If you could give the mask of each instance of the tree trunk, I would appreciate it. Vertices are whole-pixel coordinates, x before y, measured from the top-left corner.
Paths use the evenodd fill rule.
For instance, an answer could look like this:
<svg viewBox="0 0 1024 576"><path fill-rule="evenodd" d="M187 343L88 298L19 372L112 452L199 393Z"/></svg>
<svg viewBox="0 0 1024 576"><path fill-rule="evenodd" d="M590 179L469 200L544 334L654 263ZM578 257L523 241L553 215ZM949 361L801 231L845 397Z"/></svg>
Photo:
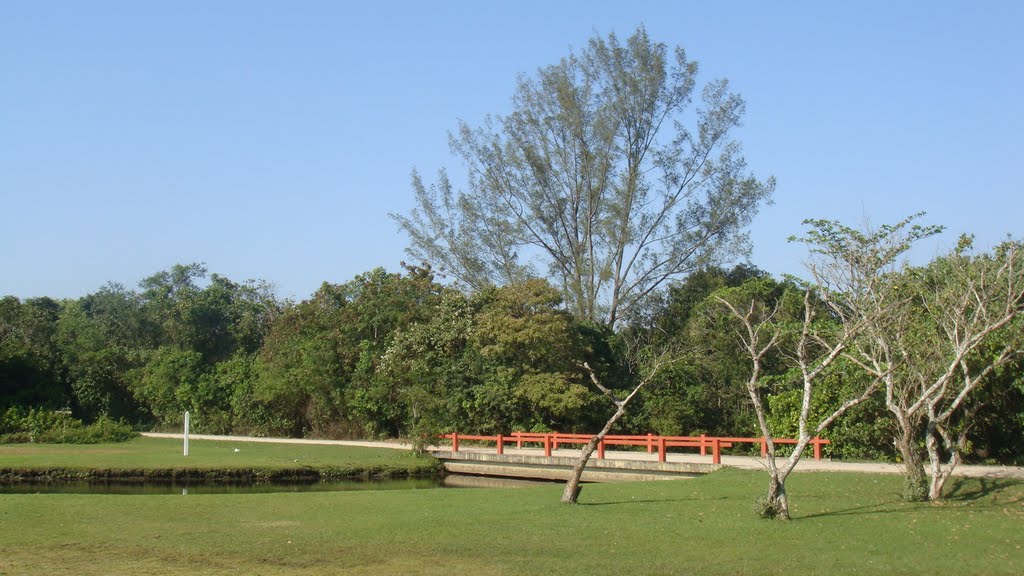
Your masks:
<svg viewBox="0 0 1024 576"><path fill-rule="evenodd" d="M928 497L929 501L937 501L942 499L942 492L945 483L948 479L959 460L958 455L954 454L945 468L938 462L934 462L931 470Z"/></svg>
<svg viewBox="0 0 1024 576"><path fill-rule="evenodd" d="M932 413L928 426L928 432L926 443L930 466L929 473L930 479L928 495L930 501L936 501L941 500L943 487L955 468L961 462L960 448L966 441L966 430L963 431L956 443L933 419ZM944 467L942 461L942 447L949 453L949 459ZM940 436L944 442L940 448L939 440Z"/></svg>
<svg viewBox="0 0 1024 576"><path fill-rule="evenodd" d="M580 480L584 469L594 451L618 420L624 415L628 404L652 378L656 375L663 364L659 359L651 371L632 391L627 397L618 401L611 390L604 386L588 363L584 362L582 366L589 374L594 385L613 401L617 409L599 433L593 437L583 449L563 492L561 503L576 504L580 490Z"/></svg>
<svg viewBox="0 0 1024 576"><path fill-rule="evenodd" d="M896 417L899 428L899 434L895 439L894 443L902 458L905 471L903 500L910 502L925 501L929 498L928 478L925 472L921 456L916 444L913 427L907 417Z"/></svg>
<svg viewBox="0 0 1024 576"><path fill-rule="evenodd" d="M785 485L786 480L798 462L803 451L810 439L807 435L801 436L800 440L794 448L794 452L781 468L779 468L775 450L776 446L768 433L767 424L762 428L767 446L767 451L765 462L769 475L768 491L763 500L758 500L756 510L760 517L783 520L789 520L788 497Z"/></svg>
<svg viewBox="0 0 1024 576"><path fill-rule="evenodd" d="M580 479L587 463L603 437L595 436L585 445L569 479L566 484L561 498L561 502L567 504L576 504L581 490Z"/></svg>
<svg viewBox="0 0 1024 576"><path fill-rule="evenodd" d="M759 512L763 517L770 518L776 518L782 520L789 520L790 516L788 508L788 499L785 487L785 477L780 475L777 471L771 471L768 490L764 504Z"/></svg>
<svg viewBox="0 0 1024 576"><path fill-rule="evenodd" d="M589 460L599 444L604 438L618 419L620 419L625 412L625 402L620 402L616 411L600 432L591 439L584 447L569 479L566 484L560 501L565 504L576 504L580 490L580 482L582 474Z"/></svg>

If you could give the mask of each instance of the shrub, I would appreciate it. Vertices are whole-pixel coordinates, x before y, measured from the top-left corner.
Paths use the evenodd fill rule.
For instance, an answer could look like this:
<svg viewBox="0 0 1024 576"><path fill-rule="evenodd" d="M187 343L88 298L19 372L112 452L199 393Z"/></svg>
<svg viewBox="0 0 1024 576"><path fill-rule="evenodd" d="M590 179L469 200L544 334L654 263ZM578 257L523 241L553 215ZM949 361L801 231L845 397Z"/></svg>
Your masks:
<svg viewBox="0 0 1024 576"><path fill-rule="evenodd" d="M907 502L923 502L928 500L929 493L928 478L923 474L906 476L904 479L903 500Z"/></svg>
<svg viewBox="0 0 1024 576"><path fill-rule="evenodd" d="M753 510L759 517L767 519L773 519L779 516L779 510L776 501L766 494L759 497L754 501Z"/></svg>
<svg viewBox="0 0 1024 576"><path fill-rule="evenodd" d="M0 420L0 443L24 443L29 442L82 444L120 442L126 441L136 436L136 432L128 424L102 416L95 422L86 426L82 421L72 417L69 411L55 411L32 408L27 410L20 408L11 408L4 412Z"/></svg>

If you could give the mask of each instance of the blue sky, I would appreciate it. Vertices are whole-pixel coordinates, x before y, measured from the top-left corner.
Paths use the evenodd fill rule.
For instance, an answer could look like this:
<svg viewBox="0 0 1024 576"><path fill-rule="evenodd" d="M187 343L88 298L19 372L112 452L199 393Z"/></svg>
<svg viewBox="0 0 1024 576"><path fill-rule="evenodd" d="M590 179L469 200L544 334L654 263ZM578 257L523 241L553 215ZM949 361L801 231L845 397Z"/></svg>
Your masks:
<svg viewBox="0 0 1024 576"><path fill-rule="evenodd" d="M316 2L91 2L6 0L0 9L0 295L79 297L112 280L133 287L142 278L177 263L206 262L209 269L239 281L256 277L275 283L280 297L307 298L323 281L342 282L380 265L396 271L407 242L386 214L411 209L410 171L415 167L430 178L442 165L459 174L459 162L447 150L447 134L461 117L470 123L509 110L516 76L555 62L596 33L628 36L642 23L653 40L683 47L701 66L701 80L726 76L747 101L746 123L738 135L753 171L779 180L774 205L763 210L752 229L753 263L773 273L800 273L803 249L786 241L807 217L887 223L924 209L928 222L945 224L950 231L918 252L926 259L967 231L987 248L1008 234L1021 237L1024 66L1024 2L963 3L575 2Z"/></svg>

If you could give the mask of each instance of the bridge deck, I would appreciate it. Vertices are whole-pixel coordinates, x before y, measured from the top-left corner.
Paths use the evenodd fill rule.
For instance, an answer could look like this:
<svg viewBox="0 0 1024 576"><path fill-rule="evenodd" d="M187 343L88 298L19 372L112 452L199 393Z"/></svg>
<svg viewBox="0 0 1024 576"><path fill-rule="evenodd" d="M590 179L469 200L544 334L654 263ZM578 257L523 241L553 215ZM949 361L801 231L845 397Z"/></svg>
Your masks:
<svg viewBox="0 0 1024 576"><path fill-rule="evenodd" d="M508 448L503 455L494 454L493 450L462 447L457 454L449 450L432 450L431 454L442 461L446 470L451 473L520 478L567 480L579 456L579 450L565 449L554 450L551 457L543 456L543 450ZM722 466L706 462L679 461L659 462L656 455L623 451L606 451L606 458L591 457L582 479L588 482L604 482L677 479L690 478L716 470Z"/></svg>

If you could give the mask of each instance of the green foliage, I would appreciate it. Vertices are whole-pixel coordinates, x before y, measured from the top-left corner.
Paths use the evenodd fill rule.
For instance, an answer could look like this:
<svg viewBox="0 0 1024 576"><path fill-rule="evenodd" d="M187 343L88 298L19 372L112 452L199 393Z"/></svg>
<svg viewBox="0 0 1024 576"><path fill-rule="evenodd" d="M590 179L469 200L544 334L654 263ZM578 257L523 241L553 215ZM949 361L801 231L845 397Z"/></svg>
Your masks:
<svg viewBox="0 0 1024 576"><path fill-rule="evenodd" d="M0 409L11 406L44 405L54 407L65 406L68 402L69 393L62 377L62 367L55 337L60 304L49 298L28 299L23 302L14 297L9 296L0 299Z"/></svg>
<svg viewBox="0 0 1024 576"><path fill-rule="evenodd" d="M972 237L962 236L955 249L923 266L910 266L905 255L915 242L943 231L941 226L924 226L914 223L923 214L916 214L893 225L857 230L833 221L808 220L811 231L801 240L811 248L813 258L810 268L816 282L829 290L833 309L846 325L860 326L856 341L843 352L860 368L883 385L886 409L892 414L896 430L894 443L907 467L908 481L906 495L910 500L920 497L921 451L926 451L930 470L937 470L953 457L970 450L972 428L987 386L1004 383L998 373L1017 360L1024 346L1018 319L1024 309L1024 245L1008 239L990 253L972 254ZM926 498L940 498L945 476L933 474Z"/></svg>
<svg viewBox="0 0 1024 576"><path fill-rule="evenodd" d="M132 372L131 391L135 399L147 409L156 423L179 426L186 410L195 410L202 402L202 396L209 395L209 384L206 372L207 367L202 359L202 355L196 351L166 346L150 352L145 364Z"/></svg>
<svg viewBox="0 0 1024 576"><path fill-rule="evenodd" d="M964 457L970 461L999 462L1024 464L1024 361L1019 360L998 370L992 375L991 380L978 390L972 404L974 419L969 434L971 449ZM1019 326L1014 330L1022 330Z"/></svg>
<svg viewBox="0 0 1024 576"><path fill-rule="evenodd" d="M399 331L387 351L380 358L376 371L349 401L353 409L370 422L382 423L403 434L421 436L425 431L473 430L485 434L538 428L572 429L596 398L583 384L579 365L586 356L584 341L571 316L561 309L559 292L543 281L535 280L488 290L471 299L454 292L445 292L430 319ZM361 366L372 366L373 358L365 354Z"/></svg>
<svg viewBox="0 0 1024 576"><path fill-rule="evenodd" d="M75 413L89 421L105 416L165 427L179 425L182 411L192 409L199 431L226 432L232 428L231 402L238 379L226 379L218 366L224 362L229 367L235 354L253 354L262 346L265 333L280 308L267 284L256 282L238 284L214 273L206 282L207 270L202 264L176 265L141 281L142 294L111 284L95 293L63 305L58 323L57 338Z"/></svg>
<svg viewBox="0 0 1024 576"><path fill-rule="evenodd" d="M667 291L654 295L643 309L636 309L630 319L630 326L649 338L652 346L672 346L684 352L682 361L662 370L640 398L641 405L630 421L640 429L661 434L682 435L754 435L756 424L742 385L749 373L749 367L736 352L734 335L732 331L719 323L717 317L709 312L716 304L708 299L719 289L738 287L750 279L770 279L766 273L748 265L739 265L730 270L712 267L697 271L681 282L671 284Z"/></svg>
<svg viewBox="0 0 1024 576"><path fill-rule="evenodd" d="M876 395L871 399L851 409L822 433L822 437L831 440L831 444L823 447L823 454L828 458L862 460L892 460L894 456L892 446L893 426L884 405L881 395ZM812 402L809 421L817 422L833 412L847 399L856 395L869 384L868 376L848 363L840 361L821 378ZM802 401L800 388L789 386L768 397L769 423L776 437L795 438L798 434L798 422ZM783 376L783 380L799 380L799 374L788 374Z"/></svg>
<svg viewBox="0 0 1024 576"><path fill-rule="evenodd" d="M345 397L352 416L357 419L371 437L398 436L401 432L407 417L408 404L415 406L425 402L430 403L434 398L428 394L422 392L421 386L428 384L423 379L422 365L401 376L411 388L403 389L399 380L384 370L376 371L377 357L371 352L372 344L368 341L362 341L359 346L360 355ZM388 362L385 357L381 362Z"/></svg>
<svg viewBox="0 0 1024 576"><path fill-rule="evenodd" d="M525 282L507 285L484 296L484 304L475 318L470 342L478 349L482 364L484 385L510 391L508 399L516 402L516 421L511 423L514 429L530 429L538 425L559 429L571 429L573 423L595 403L596 396L586 385L580 366L589 355L586 345L571 316L561 308L562 299L559 291L543 280L530 280Z"/></svg>
<svg viewBox="0 0 1024 576"><path fill-rule="evenodd" d="M64 444L88 444L124 442L138 435L128 424L103 417L88 425L77 419L72 417L69 411L58 411L34 408L26 409L13 407L6 410L0 417L0 443L21 443L26 442Z"/></svg>
<svg viewBox="0 0 1024 576"><path fill-rule="evenodd" d="M744 399L731 393L722 395L716 394L719 388L713 376L706 379L702 378L698 367L691 363L668 367L653 383L643 396L641 414L645 417L649 430L654 434L681 436L706 434L715 435L731 435L743 433L745 428L734 428L735 419L740 416L731 409L743 406Z"/></svg>
<svg viewBox="0 0 1024 576"><path fill-rule="evenodd" d="M129 390L131 371L141 366L144 361L144 351L155 343L156 325L145 316L138 296L117 285L108 285L82 299L65 303L58 323L59 345L73 394L75 412L88 422L106 414L114 418L139 419L140 408Z"/></svg>
<svg viewBox="0 0 1024 576"><path fill-rule="evenodd" d="M405 412L399 398L399 388L378 374L381 358L402 329L427 321L441 297L442 288L435 283L430 269L406 267L406 274L392 274L378 268L343 285L324 284L311 299L285 309L273 324L256 364L257 376L250 391L241 398L249 407L248 424L256 433L319 436L397 435L401 430Z"/></svg>
<svg viewBox="0 0 1024 576"><path fill-rule="evenodd" d="M258 350L269 326L270 320L279 312L279 305L273 297L272 288L264 282L236 283L219 274L212 274L206 286L201 288L200 283L206 279L207 269L203 264L176 265L169 270L160 272L142 281L140 285L144 290L141 296L144 309L159 327L159 343L195 351L202 355L205 361L212 364L230 357L236 350L248 353Z"/></svg>
<svg viewBox="0 0 1024 576"><path fill-rule="evenodd" d="M910 269L905 274L904 289L913 294L918 315L900 343L911 350L913 362L904 362L900 374L906 380L895 390L900 406L912 406L924 396L928 409L917 410L923 419L927 413L931 429L944 431L952 442L942 439L942 454L946 457L956 451L969 460L989 457L994 452L1005 457L1024 448L1022 420L1024 397L1021 388L1021 360L1024 356L1024 255L1024 244L1007 240L988 252L975 252L972 237L962 236L955 250L930 262L927 266ZM959 369L952 381L942 382L951 365ZM999 318L1006 323L984 334L983 328L995 324ZM927 387L932 388L927 395L920 392Z"/></svg>
<svg viewBox="0 0 1024 576"><path fill-rule="evenodd" d="M274 324L256 363L256 375L251 384L251 389L235 396L236 405L248 404L247 413L239 415L243 422L260 434L301 436L305 432L324 424L324 419L331 419L337 415L343 376L341 359L338 354L338 345L333 325L338 314L337 307L316 302L302 304L286 309ZM326 286L317 294L323 296Z"/></svg>
<svg viewBox="0 0 1024 576"><path fill-rule="evenodd" d="M788 240L806 244L812 253L830 262L841 262L853 267L856 273L862 276L856 281L873 282L882 273L899 264L902 256L918 241L941 233L946 227L939 225L922 225L914 222L924 216L925 212L918 212L894 224L887 224L863 230L847 226L836 220L808 219L803 222L809 229L804 237L793 236Z"/></svg>
<svg viewBox="0 0 1024 576"><path fill-rule="evenodd" d="M325 284L309 300L280 304L258 283L236 284L197 265L176 266L143 281L141 294L112 284L76 301L0 299L0 398L7 406L64 408L85 423L127 421L140 426L178 430L184 410L190 410L196 432L329 437L404 436L418 443L439 432L594 431L606 420L613 407L593 390L579 365L586 360L613 390L632 389L635 377L626 359L641 360L659 346L682 350L682 359L659 373L616 427L616 432L682 435L760 435L743 386L749 369L736 354L735 330L711 313L717 297L758 297L771 304L793 290L792 283L775 281L752 266L701 270L634 309L627 326L615 333L604 325L583 321L566 310L562 290L541 280L517 282L467 295L436 283L429 268L406 267L400 274L376 269L343 284ZM1017 364L1000 369L974 398L975 424L969 430L970 458L1011 461L1023 452L1024 394ZM890 458L892 449L884 434L891 424L874 399L833 424L826 455L837 458ZM764 358L772 424L792 436L799 402L784 354ZM821 396L812 409L819 415L838 402L843 388L856 385L853 368L829 377L835 393ZM11 430L8 437L33 438L29 432ZM933 333L921 330L920 342L934 342ZM631 350L628 343L647 342L650 349ZM61 424L66 436L79 428Z"/></svg>

